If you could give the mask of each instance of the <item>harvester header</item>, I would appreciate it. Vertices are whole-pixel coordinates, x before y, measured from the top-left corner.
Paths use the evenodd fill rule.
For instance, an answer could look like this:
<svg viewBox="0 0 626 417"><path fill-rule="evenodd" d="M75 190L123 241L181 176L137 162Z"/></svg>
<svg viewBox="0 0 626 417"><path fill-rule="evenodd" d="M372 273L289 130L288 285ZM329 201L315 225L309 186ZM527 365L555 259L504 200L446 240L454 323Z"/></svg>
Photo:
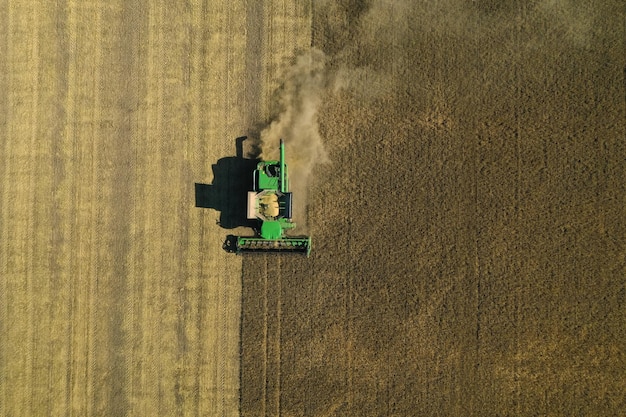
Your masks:
<svg viewBox="0 0 626 417"><path fill-rule="evenodd" d="M252 177L252 190L248 192L247 215L248 220L258 220L260 224L256 231L255 236L247 237L236 237L236 253L259 252L283 252L300 253L309 255L311 250L311 238L307 236L292 236L285 234L291 229L295 228L296 224L292 220L292 194L289 190L287 165L285 161L284 141L280 139L280 159L276 161L262 161L258 163Z"/></svg>

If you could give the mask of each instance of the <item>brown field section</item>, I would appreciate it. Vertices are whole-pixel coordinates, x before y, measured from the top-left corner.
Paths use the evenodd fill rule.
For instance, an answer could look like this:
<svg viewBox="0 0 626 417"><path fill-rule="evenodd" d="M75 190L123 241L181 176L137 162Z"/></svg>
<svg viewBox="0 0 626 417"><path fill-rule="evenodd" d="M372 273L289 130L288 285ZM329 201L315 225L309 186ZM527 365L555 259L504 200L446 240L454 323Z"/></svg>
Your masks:
<svg viewBox="0 0 626 417"><path fill-rule="evenodd" d="M140 1L6 1L0 2L0 295L0 416L239 415L239 337L241 305L241 259L221 250L225 232L216 224L220 213L195 206L194 183L212 183L212 164L235 153L235 139L263 120L276 80L276 68L297 49L310 46L310 9L277 1L256 2L218 1L178 2Z"/></svg>
<svg viewBox="0 0 626 417"><path fill-rule="evenodd" d="M329 87L319 109L319 125L332 163L318 166L309 194L307 221L315 245L310 259L269 256L245 258L243 265L242 384L242 415L329 416L618 416L626 414L626 271L625 146L626 118L624 5L620 2L554 1L441 1L429 2L338 1L314 3L312 43L328 56Z"/></svg>

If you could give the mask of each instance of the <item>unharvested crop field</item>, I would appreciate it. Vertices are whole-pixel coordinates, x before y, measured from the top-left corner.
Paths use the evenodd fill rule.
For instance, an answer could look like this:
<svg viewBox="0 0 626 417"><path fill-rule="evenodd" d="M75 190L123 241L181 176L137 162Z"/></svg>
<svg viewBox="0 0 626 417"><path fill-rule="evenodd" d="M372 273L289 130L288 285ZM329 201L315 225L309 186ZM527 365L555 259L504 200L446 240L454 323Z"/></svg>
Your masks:
<svg viewBox="0 0 626 417"><path fill-rule="evenodd" d="M325 1L32 1L0 1L0 416L162 416L182 415L387 416L619 416L626 413L626 16L622 1L545 0ZM237 137L247 136L246 149L257 143L272 121L293 117L288 136L321 139L327 162L307 166L313 172L292 191L307 203L297 220L314 239L311 258L268 255L241 257L223 251L225 235L251 233L238 222L242 160L235 158ZM316 67L314 83L305 63Z"/></svg>

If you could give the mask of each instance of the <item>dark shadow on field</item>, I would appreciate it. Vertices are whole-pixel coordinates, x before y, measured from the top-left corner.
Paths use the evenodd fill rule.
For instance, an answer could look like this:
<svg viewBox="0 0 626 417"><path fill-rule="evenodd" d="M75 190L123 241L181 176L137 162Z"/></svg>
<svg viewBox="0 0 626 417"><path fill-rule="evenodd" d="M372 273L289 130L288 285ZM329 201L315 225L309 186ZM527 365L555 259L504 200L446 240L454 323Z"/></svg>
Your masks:
<svg viewBox="0 0 626 417"><path fill-rule="evenodd" d="M219 223L222 228L230 229L242 226L247 227L254 227L256 223L247 219L247 192L252 189L252 183L253 173L258 161L257 159L249 159L244 157L243 144L247 137L236 138L236 156L224 157L218 160L216 164L212 165L213 175L213 184L195 183L195 207L215 209L221 213Z"/></svg>

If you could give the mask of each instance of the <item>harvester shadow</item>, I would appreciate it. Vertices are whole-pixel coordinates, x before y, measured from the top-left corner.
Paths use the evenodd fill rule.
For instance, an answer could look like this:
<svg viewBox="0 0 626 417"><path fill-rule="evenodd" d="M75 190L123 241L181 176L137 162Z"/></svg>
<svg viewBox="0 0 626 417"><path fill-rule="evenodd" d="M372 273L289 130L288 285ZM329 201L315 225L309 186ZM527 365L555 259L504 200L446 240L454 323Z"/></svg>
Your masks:
<svg viewBox="0 0 626 417"><path fill-rule="evenodd" d="M243 143L246 137L238 137L236 141L236 156L224 157L219 159L216 164L212 164L213 176L213 184L195 183L195 206L201 208L210 208L220 212L219 225L226 229L232 229L238 227L257 227L257 221L247 219L247 192L252 189L252 179L258 160L243 157Z"/></svg>

